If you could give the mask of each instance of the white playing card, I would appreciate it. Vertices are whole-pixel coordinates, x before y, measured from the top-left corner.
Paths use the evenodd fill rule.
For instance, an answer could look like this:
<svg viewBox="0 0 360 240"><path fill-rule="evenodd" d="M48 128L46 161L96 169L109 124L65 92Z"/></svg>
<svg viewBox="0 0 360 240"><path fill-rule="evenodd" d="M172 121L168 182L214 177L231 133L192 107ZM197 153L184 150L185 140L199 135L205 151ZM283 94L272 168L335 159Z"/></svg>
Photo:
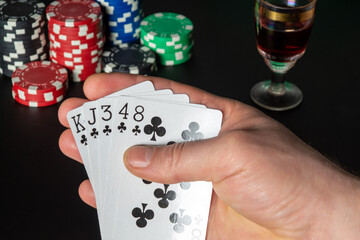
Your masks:
<svg viewBox="0 0 360 240"><path fill-rule="evenodd" d="M110 240L119 237L137 239L171 239L175 236L179 239L191 239L192 233L189 227L187 231L173 230L176 223L169 221L170 215L188 209L187 214L192 218L203 218L203 223L196 226L196 233L202 232L200 239L204 239L206 230L207 220L212 189L211 184L201 182L191 183L193 191L188 191L189 194L177 192L179 199L166 211L157 206L158 199L154 197L153 189L145 186L142 180L129 173L123 165L122 158L125 150L132 145L141 144L167 144L173 141L178 142L182 141L195 140L199 138L208 138L216 136L220 130L222 115L220 111L166 102L153 101L129 97L120 97L117 103L117 109L122 109L120 118L128 120L126 123L130 131L123 135L113 135L113 140L114 147L111 153L110 162L109 182L118 183L112 188L118 202L113 206L108 206L112 211L116 210L117 222ZM143 215L146 210L152 210L156 216L152 224L141 227L135 223L140 220L147 223L146 219L138 219L132 215L132 211L137 208L143 210L138 214ZM104 222L109 215L105 212ZM113 211L110 216L114 215Z"/></svg>
<svg viewBox="0 0 360 240"><path fill-rule="evenodd" d="M107 212L108 214L105 221L110 220L104 224L107 228L112 228L113 221L111 221L115 216L115 211L107 210L106 207L111 206L111 202L116 202L116 196L114 196L114 192L112 187L108 188L109 184L108 183L109 169L111 169L111 166L109 166L109 155L112 151L112 138L114 137L109 138L106 136L102 136L104 137L100 137L99 144L101 150L99 154L101 158L102 171L101 176L103 176L103 187L104 189L102 198L106 200L102 200L102 213ZM188 103L189 97L185 94L163 95L166 93L171 93L172 91L159 90L154 92L150 94L147 93L143 94L136 94L139 98L144 99L155 99L159 101L166 101L173 102ZM122 132L128 131L126 123L126 119L119 120L118 116L122 116L115 113L109 128L114 131L108 135L112 135L115 134L120 135L124 133ZM105 106L111 104L109 98L105 98L98 101L98 109L102 109ZM101 115L100 113L99 129L105 129L107 123L101 119ZM121 109L114 108L119 112ZM111 98L112 101L116 98ZM113 217L108 216L113 214ZM111 232L110 230L104 232Z"/></svg>
<svg viewBox="0 0 360 240"><path fill-rule="evenodd" d="M160 89L162 90L157 90L154 92L145 92L141 93L133 94L133 96L145 96L160 95L172 95L173 93L174 92L170 89Z"/></svg>
<svg viewBox="0 0 360 240"><path fill-rule="evenodd" d="M169 89L156 90L149 80L94 101L89 102L80 107L69 112L67 117L77 145L95 193L102 240L125 239L168 239L172 240L191 239L205 239L208 216L212 190L211 183L201 182L183 183L167 185L148 182L131 175L123 165L123 154L128 147L139 144L158 145L170 144L176 142L190 141L208 138L216 136L220 130L222 114L219 110L208 109L203 105L189 103L189 97L185 94L175 94Z"/></svg>
<svg viewBox="0 0 360 240"><path fill-rule="evenodd" d="M67 119L71 130L78 148L80 154L87 173L90 181L92 182L93 181L91 172L92 172L90 163L88 159L89 159L87 148L88 143L86 133L85 125L84 123L85 119L83 116L83 111L82 106L78 108L74 109L67 114Z"/></svg>
<svg viewBox="0 0 360 240"><path fill-rule="evenodd" d="M67 116L68 121L73 134L81 156L83 161L88 175L92 175L92 171L91 166L89 161L88 163L88 154L85 152L87 144L86 130L84 126L84 119L83 115L82 106L69 112ZM135 85L123 90L126 90L125 94L129 94L139 92L146 92L155 91L153 84L149 81L145 81ZM116 95L120 93L122 90L112 94Z"/></svg>
<svg viewBox="0 0 360 240"><path fill-rule="evenodd" d="M86 138L86 143L88 154L83 154L87 156L88 168L87 170L88 174L92 176L94 174L90 158L90 156L94 157L98 156L94 153L98 151L96 147L89 149L89 144L91 144L94 139L94 135L96 138L96 132L92 134L93 127L97 132L96 124L97 124L96 120L97 112L95 101L85 103L82 107L82 113L80 114L87 115L82 118L82 116L78 116L81 120L86 119L86 121L83 121L83 125L79 124L75 127L82 128L82 131ZM123 90L117 92L114 94L132 94L141 92L145 92L154 91L154 87L150 81L146 81L139 84L135 85ZM95 180L91 183L96 186ZM75 124L74 119L72 119L72 124ZM72 114L69 112L69 116ZM87 132L86 127L88 127ZM81 136L85 139L83 135ZM89 151L91 151L91 155Z"/></svg>
<svg viewBox="0 0 360 240"><path fill-rule="evenodd" d="M90 181L92 184L96 196L100 196L99 195L100 188L96 185L97 180L94 180L98 177L93 177L94 173L93 174L93 169L89 153L89 135L91 132L86 130L85 125L86 127L84 115L83 106L80 107L75 109L69 112L67 116L68 121L81 156L83 162ZM152 81L145 81L114 93L115 96L122 93L127 94L144 93L148 93L156 90L151 82ZM99 217L100 229L101 227L102 218L100 213ZM97 149L95 145L92 149Z"/></svg>
<svg viewBox="0 0 360 240"><path fill-rule="evenodd" d="M107 168L107 158L109 151L111 135L114 131L111 120L114 113L113 107L114 97L105 97L107 98L102 98L95 101L87 102L82 107L85 120L84 122L85 128L88 129L87 133L88 145L88 154L92 169L93 181L92 183L96 196L102 198L106 187L106 181L103 180L106 176L103 170ZM171 99L180 101L189 98L185 95L172 95L168 96L162 95L172 93L172 91L165 90L163 91L151 91L152 97L159 95L161 99ZM122 91L117 92L117 94L131 94L138 95L133 91L138 91L138 89L132 88L131 90L127 89ZM102 203L101 199L97 198L97 207L102 210ZM141 93L146 96L150 96L149 92ZM101 220L101 215L99 217Z"/></svg>

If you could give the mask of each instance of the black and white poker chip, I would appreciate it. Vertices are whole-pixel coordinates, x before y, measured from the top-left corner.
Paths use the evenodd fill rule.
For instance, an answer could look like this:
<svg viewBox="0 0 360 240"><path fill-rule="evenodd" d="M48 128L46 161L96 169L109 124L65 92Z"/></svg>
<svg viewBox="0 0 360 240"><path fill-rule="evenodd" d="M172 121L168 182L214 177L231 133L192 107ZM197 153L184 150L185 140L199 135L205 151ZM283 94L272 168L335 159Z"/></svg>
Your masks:
<svg viewBox="0 0 360 240"><path fill-rule="evenodd" d="M25 1L21 0L11 0L9 1L0 1L0 22L4 25L10 25L14 27L28 26L33 23L43 18L46 7L44 3L37 0L29 0Z"/></svg>
<svg viewBox="0 0 360 240"><path fill-rule="evenodd" d="M0 65L1 73L9 77L11 77L13 71L18 67L29 62L34 61L44 60L48 58L48 42L46 32L46 19L45 14L46 6L43 2L36 0L6 0L8 1L0 0Z"/></svg>
<svg viewBox="0 0 360 240"><path fill-rule="evenodd" d="M154 51L147 47L139 44L133 43L127 44L122 44L105 49L102 57L103 65L103 71L107 73L114 72L123 72L133 74L150 75L157 70L156 59L156 55Z"/></svg>

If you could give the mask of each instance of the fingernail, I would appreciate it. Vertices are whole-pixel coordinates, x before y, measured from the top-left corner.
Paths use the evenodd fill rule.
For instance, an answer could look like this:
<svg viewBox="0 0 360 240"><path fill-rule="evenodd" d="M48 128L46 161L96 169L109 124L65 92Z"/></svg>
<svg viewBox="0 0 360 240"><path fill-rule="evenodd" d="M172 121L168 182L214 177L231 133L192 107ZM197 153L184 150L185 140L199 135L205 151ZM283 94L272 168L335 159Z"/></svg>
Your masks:
<svg viewBox="0 0 360 240"><path fill-rule="evenodd" d="M138 146L134 146L127 150L124 157L125 159L131 167L136 168L143 168L147 167L150 163L151 157L152 157L153 149L152 147Z"/></svg>

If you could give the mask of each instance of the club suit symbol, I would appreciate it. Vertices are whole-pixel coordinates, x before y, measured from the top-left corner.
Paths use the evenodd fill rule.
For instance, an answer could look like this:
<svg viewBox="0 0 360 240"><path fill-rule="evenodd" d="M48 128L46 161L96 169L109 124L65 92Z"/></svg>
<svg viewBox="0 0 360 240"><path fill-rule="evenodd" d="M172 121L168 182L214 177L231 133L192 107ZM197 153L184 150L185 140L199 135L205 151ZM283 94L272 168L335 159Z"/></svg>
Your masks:
<svg viewBox="0 0 360 240"><path fill-rule="evenodd" d="M87 143L87 139L85 135L82 135L81 138L80 143L85 145L86 147Z"/></svg>
<svg viewBox="0 0 360 240"><path fill-rule="evenodd" d="M184 130L181 135L183 140L190 141L194 141L203 139L204 137L202 133L197 131L200 129L200 125L196 122L191 122L188 127L189 127L189 130Z"/></svg>
<svg viewBox="0 0 360 240"><path fill-rule="evenodd" d="M124 122L121 122L119 126L117 128L121 134L122 133L128 128L126 127Z"/></svg>
<svg viewBox="0 0 360 240"><path fill-rule="evenodd" d="M185 209L179 209L180 213L181 214L176 213L172 213L169 218L170 222L175 224L173 228L174 231L178 233L181 233L185 231L185 226L190 225L192 221L191 217L188 215L186 215L184 216Z"/></svg>
<svg viewBox="0 0 360 240"><path fill-rule="evenodd" d="M144 132L148 135L152 135L151 141L156 141L156 136L161 137L165 135L166 134L166 130L164 127L160 126L162 123L162 122L161 118L156 116L151 119L151 124L146 125L144 128Z"/></svg>
<svg viewBox="0 0 360 240"><path fill-rule="evenodd" d="M96 128L93 128L91 133L90 134L95 140L99 134L99 133Z"/></svg>
<svg viewBox="0 0 360 240"><path fill-rule="evenodd" d="M107 136L113 131L111 130L109 125L106 125L104 129L103 128L103 133Z"/></svg>
<svg viewBox="0 0 360 240"><path fill-rule="evenodd" d="M148 204L142 203L142 209L141 209L137 207L132 210L132 215L134 218L138 218L137 222L136 220L136 224L139 228L143 228L146 227L147 223L147 220L150 220L154 218L154 213L151 209L145 210L147 205Z"/></svg>
<svg viewBox="0 0 360 240"><path fill-rule="evenodd" d="M160 199L158 202L159 207L163 208L167 208L169 205L169 201L172 201L176 199L176 192L171 190L168 191L169 186L168 184L164 184L164 190L160 188L158 188L154 191L154 195L155 197Z"/></svg>

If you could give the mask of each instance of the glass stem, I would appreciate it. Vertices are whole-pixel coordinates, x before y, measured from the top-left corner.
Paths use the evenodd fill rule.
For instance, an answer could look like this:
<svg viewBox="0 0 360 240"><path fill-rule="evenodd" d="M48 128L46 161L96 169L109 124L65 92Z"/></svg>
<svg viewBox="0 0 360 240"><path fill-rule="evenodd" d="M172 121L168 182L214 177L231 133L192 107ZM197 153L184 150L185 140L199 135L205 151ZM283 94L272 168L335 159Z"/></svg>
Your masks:
<svg viewBox="0 0 360 240"><path fill-rule="evenodd" d="M276 72L272 71L271 79L271 83L268 90L269 92L270 93L274 95L284 95L286 90L285 87L284 83L285 81L285 73L287 72Z"/></svg>

